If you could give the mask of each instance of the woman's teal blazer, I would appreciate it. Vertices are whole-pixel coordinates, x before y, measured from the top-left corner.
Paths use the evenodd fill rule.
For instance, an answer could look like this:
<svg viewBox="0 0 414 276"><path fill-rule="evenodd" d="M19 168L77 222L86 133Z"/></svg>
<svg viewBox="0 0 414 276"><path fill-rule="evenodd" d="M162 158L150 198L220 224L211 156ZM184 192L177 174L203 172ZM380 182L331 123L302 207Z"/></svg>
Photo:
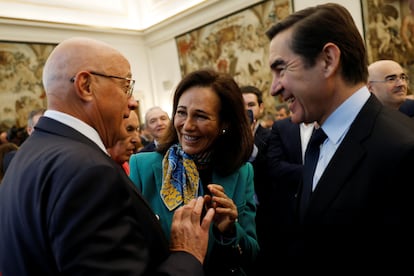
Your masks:
<svg viewBox="0 0 414 276"><path fill-rule="evenodd" d="M249 263L256 258L259 250L259 246L257 240L255 219L256 213L256 207L254 197L254 183L253 179L254 175L253 168L250 163L245 163L240 169L228 176L222 177L213 172L212 179L212 183L219 184L223 186L228 197L232 198L238 209L238 222L236 222L236 237L230 240L221 238L217 231L210 230L209 247L207 257L211 254L215 243L219 244L218 249L221 246L228 246L237 249L240 253L241 260ZM157 152L145 152L132 155L129 162L130 168L130 177L137 188L147 200L159 218L162 227L168 239L170 238L171 224L174 212L169 210L164 204L161 198L160 193L162 182L162 165L163 155Z"/></svg>

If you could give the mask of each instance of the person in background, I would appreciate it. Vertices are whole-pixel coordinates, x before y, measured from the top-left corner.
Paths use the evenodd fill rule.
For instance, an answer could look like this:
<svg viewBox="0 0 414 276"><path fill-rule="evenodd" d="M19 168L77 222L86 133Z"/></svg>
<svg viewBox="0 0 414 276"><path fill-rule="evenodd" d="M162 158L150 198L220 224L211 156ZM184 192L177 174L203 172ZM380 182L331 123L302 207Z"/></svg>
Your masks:
<svg viewBox="0 0 414 276"><path fill-rule="evenodd" d="M408 3L411 14L414 14L414 0L408 0Z"/></svg>
<svg viewBox="0 0 414 276"><path fill-rule="evenodd" d="M17 145L17 146L21 146L23 143L27 138L29 136L26 130L26 127L20 127L12 126L7 132L7 140Z"/></svg>
<svg viewBox="0 0 414 276"><path fill-rule="evenodd" d="M287 104L285 103L281 103L275 107L276 110L275 121L284 119L288 117L290 117L290 111Z"/></svg>
<svg viewBox="0 0 414 276"><path fill-rule="evenodd" d="M414 160L414 121L400 112L383 106L375 96L370 93L367 87L368 70L365 43L349 11L339 4L327 3L298 10L272 26L266 33L270 40L269 53L269 63L272 75L271 96L281 95L284 101L289 102L292 123L312 123L316 121L327 137L320 145L320 152L313 179L310 202L297 213L297 222L300 226L286 253L286 259L301 264L313 264L306 269L322 268L316 264L322 260L326 263L355 268L355 264L365 263L367 256L387 262L398 256L402 257L410 247L406 242L413 235L404 225L410 223L414 209L411 179ZM279 258L282 264L293 264L283 258ZM301 203L303 183L298 198ZM310 165L305 161L304 169Z"/></svg>
<svg viewBox="0 0 414 276"><path fill-rule="evenodd" d="M263 198L269 195L268 184L268 174L266 166L267 162L266 153L267 153L268 141L270 134L270 128L265 128L261 126L259 122L264 110L264 104L262 98L262 93L256 86L243 86L239 88L241 90L246 110L251 110L253 115L253 119L251 124L253 137L254 137L254 143L257 149L257 152L253 160L251 160L254 170L254 182L257 206L256 219L256 228L259 241L262 235L261 232L265 231L265 222L269 218L263 214L261 203Z"/></svg>
<svg viewBox="0 0 414 276"><path fill-rule="evenodd" d="M264 104L262 98L262 93L257 87L253 86L244 86L240 87L245 105L245 107L249 115L253 137L254 137L254 144L257 149L257 151L252 158L255 170L266 162L262 159L265 158L265 154L263 154L266 150L268 137L270 134L270 129L267 129L261 126L260 121L264 111Z"/></svg>
<svg viewBox="0 0 414 276"><path fill-rule="evenodd" d="M2 131L0 134L0 144L4 144L9 142L7 139L7 131Z"/></svg>
<svg viewBox="0 0 414 276"><path fill-rule="evenodd" d="M367 86L370 92L374 94L380 101L384 105L400 111L410 117L414 117L414 100L407 98L409 81L408 76L400 64L393 60L379 60L372 63L368 66L368 73L369 73Z"/></svg>
<svg viewBox="0 0 414 276"><path fill-rule="evenodd" d="M368 73L369 73L367 86L370 92L376 96L382 104L396 110L399 110L406 101L407 103L404 105L409 106L414 104L414 100L408 99L407 100L408 86L409 81L408 76L400 64L392 60L379 60L372 63L368 67ZM410 108L406 112L404 108L402 112L409 115ZM412 109L410 113L414 112Z"/></svg>
<svg viewBox="0 0 414 276"><path fill-rule="evenodd" d="M155 151L158 144L159 139L165 134L168 126L170 122L170 119L167 112L162 109L158 106L155 106L147 110L145 114L145 123L148 130L153 139L153 140L142 149L138 152L144 152Z"/></svg>
<svg viewBox="0 0 414 276"><path fill-rule="evenodd" d="M140 135L141 143L144 147L149 144L153 141L153 138L147 127L145 123L144 123L140 125Z"/></svg>
<svg viewBox="0 0 414 276"><path fill-rule="evenodd" d="M296 222L297 194L303 179L303 170L304 154L315 124L293 123L290 117L287 118L275 121L272 127L271 133L268 142L266 169L268 173L266 192L269 195L262 202L262 207L261 212L264 213L262 236L258 236L261 248L258 259L259 261L258 269L263 269L260 273L265 274L268 268L266 265L268 258L284 258L290 244L295 238L297 230Z"/></svg>
<svg viewBox="0 0 414 276"><path fill-rule="evenodd" d="M34 128L38 121L41 116L43 115L46 110L45 108L40 108L38 109L33 109L33 110L29 112L28 116L27 125L25 130L26 134L21 134L22 137L27 137L31 135L35 129ZM6 153L2 160L3 160L3 168L4 172L5 172L14 156L16 153L19 146L14 150L10 151ZM20 146L24 141L28 138L24 138L22 142L20 142ZM23 129L22 127L21 132L23 133ZM14 141L16 140L11 139Z"/></svg>
<svg viewBox="0 0 414 276"><path fill-rule="evenodd" d="M271 129L275 121L275 115L271 113L265 113L262 118L260 122L261 126L264 128Z"/></svg>
<svg viewBox="0 0 414 276"><path fill-rule="evenodd" d="M28 116L28 120L26 128L28 135L31 135L34 130L35 130L34 128L37 123L39 119L44 113L46 110L45 108L41 108L39 109L35 109L30 112Z"/></svg>
<svg viewBox="0 0 414 276"><path fill-rule="evenodd" d="M129 116L136 103L132 96L134 83L129 62L118 50L103 42L83 37L75 37L64 40L56 46L47 59L43 72L43 84L46 92L48 109L39 120L34 131L17 152L0 185L0 267L2 275L202 275L202 268L207 248L209 229L215 210L210 207L205 216L201 217L204 201L202 197L193 200L175 212L170 233L168 233L169 243L155 215L120 166L111 159L106 149L114 146L117 141L123 139L128 135L122 121Z"/></svg>
<svg viewBox="0 0 414 276"><path fill-rule="evenodd" d="M142 146L139 136L139 121L137 113L132 109L128 118L124 119L123 123L128 135L126 138L120 140L112 147L107 149L112 159L116 161L117 163L121 165L125 172L129 175L129 160L131 155L137 152L138 148Z"/></svg>
<svg viewBox="0 0 414 276"><path fill-rule="evenodd" d="M263 115L265 106L264 105L263 100L262 93L257 87L249 85L245 86L240 87L245 105L246 110L251 110L253 114L253 119L251 123L252 123L253 131L256 132L259 127L259 121L260 119Z"/></svg>
<svg viewBox="0 0 414 276"><path fill-rule="evenodd" d="M173 212L188 201L200 195L204 196L207 203L215 208L216 212L210 232L209 247L204 268L207 275L243 275L252 265L259 250L257 240L255 223L256 207L254 196L253 167L247 161L253 149L253 137L239 87L231 76L210 70L197 70L185 76L178 85L173 96L173 106L172 121L166 133L161 139L156 152L139 153L131 156L130 163L130 177L159 217L165 233L170 233Z"/></svg>

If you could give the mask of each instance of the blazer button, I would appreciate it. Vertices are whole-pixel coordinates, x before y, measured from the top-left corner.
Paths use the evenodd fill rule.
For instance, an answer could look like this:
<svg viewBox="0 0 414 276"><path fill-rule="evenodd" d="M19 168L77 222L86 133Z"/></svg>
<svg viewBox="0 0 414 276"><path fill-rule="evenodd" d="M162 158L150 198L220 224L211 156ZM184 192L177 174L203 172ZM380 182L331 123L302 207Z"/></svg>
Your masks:
<svg viewBox="0 0 414 276"><path fill-rule="evenodd" d="M160 221L160 218L158 214L155 214L155 215L158 221L159 219Z"/></svg>

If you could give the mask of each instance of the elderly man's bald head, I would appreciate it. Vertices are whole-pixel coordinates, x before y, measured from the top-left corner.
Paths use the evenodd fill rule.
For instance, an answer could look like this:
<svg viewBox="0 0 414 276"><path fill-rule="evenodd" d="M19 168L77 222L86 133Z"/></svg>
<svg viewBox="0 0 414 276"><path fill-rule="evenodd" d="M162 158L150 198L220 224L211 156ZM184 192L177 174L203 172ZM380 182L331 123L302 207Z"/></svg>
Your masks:
<svg viewBox="0 0 414 276"><path fill-rule="evenodd" d="M368 84L367 84L369 91L375 95L379 99L383 105L388 106L397 110L405 100L408 92L408 78L404 70L400 64L393 60L379 60L372 63L368 66L368 70L369 74L368 79Z"/></svg>
<svg viewBox="0 0 414 276"><path fill-rule="evenodd" d="M89 125L98 132L106 147L111 147L118 140L127 136L126 131L121 127L123 119L128 117L131 109L136 107L137 103L128 93L130 85L131 69L128 60L117 50L104 42L82 37L74 37L61 42L52 52L46 62L43 73L43 82L47 97L48 109L65 113L78 119Z"/></svg>
<svg viewBox="0 0 414 276"><path fill-rule="evenodd" d="M401 68L401 65L395 61L393 60L377 60L369 65L368 68L369 74L369 78L378 77L375 75L383 73L383 71L387 71L388 68L393 67Z"/></svg>
<svg viewBox="0 0 414 276"><path fill-rule="evenodd" d="M63 79L69 79L75 75L79 70L90 70L103 71L109 64L110 66L111 57L115 56L119 57L120 53L110 45L100 41L82 37L74 37L66 40L59 44L51 53L45 65L43 72L43 84L47 94L52 93L55 89L57 84L61 85ZM91 53L95 53L92 56Z"/></svg>

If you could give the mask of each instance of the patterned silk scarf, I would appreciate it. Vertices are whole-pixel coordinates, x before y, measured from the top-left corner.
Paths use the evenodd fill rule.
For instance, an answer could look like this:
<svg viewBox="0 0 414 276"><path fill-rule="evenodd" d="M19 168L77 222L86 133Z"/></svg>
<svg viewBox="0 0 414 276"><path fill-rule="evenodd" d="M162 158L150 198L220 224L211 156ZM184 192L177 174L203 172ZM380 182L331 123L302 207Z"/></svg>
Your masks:
<svg viewBox="0 0 414 276"><path fill-rule="evenodd" d="M165 155L163 161L163 183L161 188L160 195L166 207L171 211L181 205L182 203L187 204L192 199L196 198L198 195L203 193L199 175L196 165L191 156L185 153L178 144L171 146Z"/></svg>

